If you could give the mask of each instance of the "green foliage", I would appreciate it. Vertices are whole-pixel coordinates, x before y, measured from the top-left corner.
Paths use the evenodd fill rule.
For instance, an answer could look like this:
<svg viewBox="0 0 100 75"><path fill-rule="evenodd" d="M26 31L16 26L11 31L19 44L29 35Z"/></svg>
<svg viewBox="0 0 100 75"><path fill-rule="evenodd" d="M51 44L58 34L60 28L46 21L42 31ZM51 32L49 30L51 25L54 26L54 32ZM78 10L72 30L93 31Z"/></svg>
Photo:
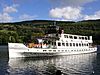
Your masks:
<svg viewBox="0 0 100 75"><path fill-rule="evenodd" d="M1 23L0 26L0 44L2 44L10 42L22 42L20 43L29 42L38 42L34 39L38 37L43 37L45 33L45 31L47 27L47 26L51 25L55 25L55 24L63 28L64 28L64 32L69 34L84 35L88 36L92 35L93 37L93 41L94 39L95 44L100 44L100 20L96 20L82 21L78 22L62 21L58 21L42 20L36 20L32 21L27 21L12 23Z"/></svg>

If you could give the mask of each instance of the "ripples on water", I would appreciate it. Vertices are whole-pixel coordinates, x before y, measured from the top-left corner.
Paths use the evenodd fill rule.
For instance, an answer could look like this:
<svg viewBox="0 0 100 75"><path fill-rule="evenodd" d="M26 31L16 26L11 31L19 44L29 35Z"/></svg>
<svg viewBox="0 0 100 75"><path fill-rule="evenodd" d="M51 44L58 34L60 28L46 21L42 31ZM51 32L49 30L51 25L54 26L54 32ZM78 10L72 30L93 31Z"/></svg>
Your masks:
<svg viewBox="0 0 100 75"><path fill-rule="evenodd" d="M100 54L92 53L91 54L87 54L73 55L65 56L49 57L33 58L23 58L9 59L9 60L6 58L1 58L0 61L0 75L55 75L55 73L57 70L61 70L62 71L64 75L100 75Z"/></svg>

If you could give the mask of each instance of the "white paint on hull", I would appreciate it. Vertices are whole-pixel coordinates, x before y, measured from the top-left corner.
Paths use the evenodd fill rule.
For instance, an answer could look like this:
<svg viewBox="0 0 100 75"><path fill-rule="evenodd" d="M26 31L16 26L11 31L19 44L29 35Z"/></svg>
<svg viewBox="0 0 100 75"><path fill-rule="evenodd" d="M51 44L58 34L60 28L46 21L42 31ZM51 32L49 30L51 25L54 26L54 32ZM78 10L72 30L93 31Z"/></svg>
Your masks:
<svg viewBox="0 0 100 75"><path fill-rule="evenodd" d="M79 47L75 48L71 48L61 49L50 49L36 48L27 48L24 44L18 43L10 43L8 44L9 50L9 58L23 57L33 57L46 56L51 56L64 55L78 54L87 53L96 52L97 51L97 47L91 48L83 48L83 49Z"/></svg>

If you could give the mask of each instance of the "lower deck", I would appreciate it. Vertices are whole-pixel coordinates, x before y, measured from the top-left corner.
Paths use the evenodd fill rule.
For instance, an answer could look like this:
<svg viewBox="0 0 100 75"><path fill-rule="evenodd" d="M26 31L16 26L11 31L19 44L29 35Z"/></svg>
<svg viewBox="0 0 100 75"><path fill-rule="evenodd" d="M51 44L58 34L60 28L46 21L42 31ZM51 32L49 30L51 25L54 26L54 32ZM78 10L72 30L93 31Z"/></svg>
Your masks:
<svg viewBox="0 0 100 75"><path fill-rule="evenodd" d="M23 44L21 43L8 43L9 58L18 57L27 57L42 56L50 56L63 55L76 54L87 53L96 52L97 51L97 47L90 47L92 48L88 47L73 47L59 48L29 48Z"/></svg>
<svg viewBox="0 0 100 75"><path fill-rule="evenodd" d="M81 48L73 49L45 49L31 48L25 50L23 49L9 49L9 57L34 57L47 56L51 56L64 55L78 54L87 53L96 52L97 50L96 46L95 48L91 48L87 49L89 48L85 49L79 49Z"/></svg>

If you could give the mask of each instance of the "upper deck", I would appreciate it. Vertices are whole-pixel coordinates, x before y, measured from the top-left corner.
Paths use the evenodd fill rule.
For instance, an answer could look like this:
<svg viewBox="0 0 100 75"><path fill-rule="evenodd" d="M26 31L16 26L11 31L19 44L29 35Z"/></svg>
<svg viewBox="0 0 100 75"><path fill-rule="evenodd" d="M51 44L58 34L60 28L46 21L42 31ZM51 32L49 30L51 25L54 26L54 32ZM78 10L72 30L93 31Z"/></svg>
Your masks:
<svg viewBox="0 0 100 75"><path fill-rule="evenodd" d="M86 42L93 43L92 38L92 36L84 36L78 35L66 34L61 34L59 38L61 39L58 39L66 42L66 41L69 42L73 42L71 41L78 42Z"/></svg>
<svg viewBox="0 0 100 75"><path fill-rule="evenodd" d="M56 40L64 42L73 42L86 43L86 42L89 43L93 43L92 38L92 36L87 36L77 35L69 34L65 34L63 28L61 28L57 26L50 26L47 28L46 37L49 37L51 40L51 42L54 38L54 42Z"/></svg>

